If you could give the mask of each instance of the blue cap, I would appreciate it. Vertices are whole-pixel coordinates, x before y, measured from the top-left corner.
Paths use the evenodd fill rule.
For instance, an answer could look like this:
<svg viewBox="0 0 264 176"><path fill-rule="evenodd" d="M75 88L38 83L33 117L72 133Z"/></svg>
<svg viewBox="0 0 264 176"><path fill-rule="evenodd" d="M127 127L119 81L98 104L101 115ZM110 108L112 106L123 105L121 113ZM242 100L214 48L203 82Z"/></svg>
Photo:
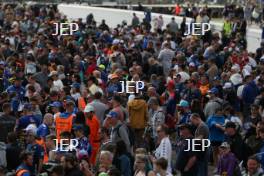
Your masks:
<svg viewBox="0 0 264 176"><path fill-rule="evenodd" d="M48 106L55 107L57 107L58 108L62 106L60 102L56 101L52 103Z"/></svg>
<svg viewBox="0 0 264 176"><path fill-rule="evenodd" d="M214 87L215 88L213 88L208 91L208 93L217 94L219 93L218 89Z"/></svg>
<svg viewBox="0 0 264 176"><path fill-rule="evenodd" d="M83 130L84 129L83 125L79 124L78 125L74 125L73 128L73 130Z"/></svg>
<svg viewBox="0 0 264 176"><path fill-rule="evenodd" d="M77 89L79 89L81 85L79 84L81 83L74 83L70 86Z"/></svg>
<svg viewBox="0 0 264 176"><path fill-rule="evenodd" d="M189 107L189 105L188 101L184 100L181 100L179 104L177 105L180 107Z"/></svg>
<svg viewBox="0 0 264 176"><path fill-rule="evenodd" d="M219 76L215 76L213 80L221 80L221 77Z"/></svg>
<svg viewBox="0 0 264 176"><path fill-rule="evenodd" d="M5 65L5 62L4 61L0 61L0 65Z"/></svg>
<svg viewBox="0 0 264 176"><path fill-rule="evenodd" d="M114 111L110 111L107 115L107 117L116 118L118 117L118 113Z"/></svg>

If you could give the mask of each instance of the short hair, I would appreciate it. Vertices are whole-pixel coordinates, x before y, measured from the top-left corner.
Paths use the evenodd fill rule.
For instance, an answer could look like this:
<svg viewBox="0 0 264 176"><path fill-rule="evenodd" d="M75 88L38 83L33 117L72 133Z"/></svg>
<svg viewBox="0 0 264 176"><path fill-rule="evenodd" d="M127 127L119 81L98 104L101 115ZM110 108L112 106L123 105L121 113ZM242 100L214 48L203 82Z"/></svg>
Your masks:
<svg viewBox="0 0 264 176"><path fill-rule="evenodd" d="M77 166L78 161L76 156L71 153L67 153L63 156L65 157L65 162L69 162L72 166Z"/></svg>
<svg viewBox="0 0 264 176"><path fill-rule="evenodd" d="M71 138L71 133L67 131L64 131L60 133L60 137L63 138L61 137L67 138Z"/></svg>
<svg viewBox="0 0 264 176"><path fill-rule="evenodd" d="M9 108L11 108L11 103L4 103L2 106L2 110L4 111L8 109Z"/></svg>
<svg viewBox="0 0 264 176"><path fill-rule="evenodd" d="M107 156L108 159L112 161L113 161L113 154L109 151L104 150L100 152L100 157L103 156Z"/></svg>
<svg viewBox="0 0 264 176"><path fill-rule="evenodd" d="M107 135L108 136L110 136L110 130L109 129L105 127L101 127L101 133L103 133Z"/></svg>
<svg viewBox="0 0 264 176"><path fill-rule="evenodd" d="M169 129L167 125L163 124L161 125L160 125L157 127L162 129L161 130L165 132L165 134L169 135L167 134L169 134Z"/></svg>
<svg viewBox="0 0 264 176"><path fill-rule="evenodd" d="M33 85L29 85L27 89L33 92L36 92L36 90L34 86Z"/></svg>
<svg viewBox="0 0 264 176"><path fill-rule="evenodd" d="M258 163L260 163L259 159L258 159L257 155L253 155L249 157L247 161L250 160L254 160Z"/></svg>
<svg viewBox="0 0 264 176"><path fill-rule="evenodd" d="M196 118L197 120L197 118L201 119L200 115L197 113L193 113L192 115L191 113L191 118Z"/></svg>
<svg viewBox="0 0 264 176"><path fill-rule="evenodd" d="M168 161L163 157L158 159L155 161L155 164L159 166L164 170L166 170L168 166Z"/></svg>
<svg viewBox="0 0 264 176"><path fill-rule="evenodd" d="M118 95L114 95L113 98L114 101L116 101L121 104L122 102L122 98Z"/></svg>
<svg viewBox="0 0 264 176"><path fill-rule="evenodd" d="M16 142L17 136L18 135L14 132L9 132L7 136L7 138L8 142L12 143Z"/></svg>
<svg viewBox="0 0 264 176"><path fill-rule="evenodd" d="M20 160L23 161L27 160L29 156L33 156L33 153L28 151L22 151L20 155Z"/></svg>
<svg viewBox="0 0 264 176"><path fill-rule="evenodd" d="M100 92L96 92L94 95L94 99L101 99L102 95L102 93Z"/></svg>
<svg viewBox="0 0 264 176"><path fill-rule="evenodd" d="M57 165L53 167L51 171L51 173L56 173L58 175L64 175L64 170L62 166L61 165Z"/></svg>

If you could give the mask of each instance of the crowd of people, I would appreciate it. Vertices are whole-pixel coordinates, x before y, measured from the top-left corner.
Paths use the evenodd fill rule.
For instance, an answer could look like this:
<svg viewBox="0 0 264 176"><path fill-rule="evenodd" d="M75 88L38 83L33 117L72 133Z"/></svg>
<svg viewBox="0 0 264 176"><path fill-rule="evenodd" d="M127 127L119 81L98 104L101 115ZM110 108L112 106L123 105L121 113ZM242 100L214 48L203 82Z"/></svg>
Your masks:
<svg viewBox="0 0 264 176"><path fill-rule="evenodd" d="M142 22L134 13L131 22L124 21L114 28L108 26L104 19L99 25L90 13L85 20L79 19L71 21L57 10L56 5L16 5L2 4L0 10L0 61L1 89L0 102L1 111L0 118L0 175L31 176L39 175L62 176L133 176L171 176L179 173L183 176L204 176L214 174L224 176L259 176L263 175L264 163L264 40L255 52L247 52L246 29L236 28L230 29L229 20L234 20L232 16L228 17L223 27L222 36L219 32L209 31L203 36L184 36L187 24L185 17L180 25L172 18L170 24L164 24L162 16L151 20L151 13L146 13L146 17ZM79 30L70 35L52 35L57 32L54 23L66 23L73 22L78 24ZM202 23L210 22L207 14L203 11L198 16ZM203 151L203 140L210 140L210 146ZM189 141L200 149L188 150Z"/></svg>

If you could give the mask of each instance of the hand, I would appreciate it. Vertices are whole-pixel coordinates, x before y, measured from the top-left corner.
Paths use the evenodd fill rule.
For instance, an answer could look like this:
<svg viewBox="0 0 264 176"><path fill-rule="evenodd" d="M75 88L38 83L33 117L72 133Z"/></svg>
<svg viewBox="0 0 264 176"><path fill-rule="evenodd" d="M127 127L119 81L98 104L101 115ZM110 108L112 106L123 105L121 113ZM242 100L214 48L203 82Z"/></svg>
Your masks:
<svg viewBox="0 0 264 176"><path fill-rule="evenodd" d="M149 158L152 163L153 163L157 160L156 159L153 155L149 154Z"/></svg>
<svg viewBox="0 0 264 176"><path fill-rule="evenodd" d="M221 125L216 123L215 126L217 128L221 128L222 126Z"/></svg>

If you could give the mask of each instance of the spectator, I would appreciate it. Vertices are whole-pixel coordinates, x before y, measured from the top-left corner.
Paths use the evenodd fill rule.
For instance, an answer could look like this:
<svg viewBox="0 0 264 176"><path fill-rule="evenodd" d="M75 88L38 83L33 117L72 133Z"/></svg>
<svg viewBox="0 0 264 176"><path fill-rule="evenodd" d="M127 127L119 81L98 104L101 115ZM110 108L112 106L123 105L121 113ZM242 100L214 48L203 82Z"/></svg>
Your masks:
<svg viewBox="0 0 264 176"><path fill-rule="evenodd" d="M180 140L178 144L178 149L176 159L176 169L180 171L182 175L195 175L196 172L197 174L197 154L193 151L189 149L187 148L189 148L187 140L193 139L192 130L191 126L188 124L184 124L179 127L179 131L181 139Z"/></svg>
<svg viewBox="0 0 264 176"><path fill-rule="evenodd" d="M116 145L116 149L113 163L117 168L118 169L120 170L122 175L124 175L131 176L132 174L133 162L132 158L128 152L126 150L126 143L125 145L124 141L120 140L121 141L118 141Z"/></svg>
<svg viewBox="0 0 264 176"><path fill-rule="evenodd" d="M234 154L230 151L230 146L227 142L223 142L220 147L220 158L218 162L218 169L217 173L221 175L233 176L234 175L239 173L237 173L238 165L238 161Z"/></svg>
<svg viewBox="0 0 264 176"><path fill-rule="evenodd" d="M4 103L2 107L3 112L4 113L0 115L0 127L1 131L0 138L0 143L6 143L7 138L6 138L9 132L12 132L14 130L16 122L16 118L11 114L11 104L9 103Z"/></svg>
<svg viewBox="0 0 264 176"><path fill-rule="evenodd" d="M16 171L16 175L26 176L30 176L34 174L30 172L30 167L34 166L33 165L33 154L28 152L23 152L22 154L21 152L20 158L22 162L19 166Z"/></svg>
<svg viewBox="0 0 264 176"><path fill-rule="evenodd" d="M164 158L159 158L159 159L155 161L155 163L154 167L155 173L162 175L171 176L173 175L171 173L167 171L168 163L168 161Z"/></svg>
<svg viewBox="0 0 264 176"><path fill-rule="evenodd" d="M143 99L138 95L136 95L135 99L130 101L127 106L128 106L129 120L130 127L134 130L135 134L135 146L136 148L142 146L143 142L143 138L142 138L144 131L144 129L147 124L149 118L148 115L148 109L146 101Z"/></svg>
<svg viewBox="0 0 264 176"><path fill-rule="evenodd" d="M95 165L96 156L98 152L100 146L100 142L98 133L100 128L100 123L98 119L95 114L95 110L93 106L89 105L87 105L84 110L84 112L86 119L86 125L89 126L90 130L90 140L92 147L92 151L90 160L91 164Z"/></svg>
<svg viewBox="0 0 264 176"><path fill-rule="evenodd" d="M209 138L211 142L211 145L213 149L213 160L214 164L216 164L218 160L218 155L219 153L218 148L224 140L224 128L223 126L225 122L225 119L223 115L222 114L222 109L220 108L215 110L215 114L211 116L210 115L207 121L207 124L209 128Z"/></svg>
<svg viewBox="0 0 264 176"><path fill-rule="evenodd" d="M259 161L255 156L252 156L248 158L247 164L247 168L242 174L243 176L248 175L262 175L263 173L262 169L261 169Z"/></svg>
<svg viewBox="0 0 264 176"><path fill-rule="evenodd" d="M13 132L9 132L11 133L8 133L7 138L6 153L6 157L7 167L6 167L8 171L16 170L16 169L19 165L20 164L18 158L17 160L17 156L20 156L21 152L21 148L19 146L16 137L17 139L17 135Z"/></svg>
<svg viewBox="0 0 264 176"><path fill-rule="evenodd" d="M76 157L71 154L65 154L61 159L61 163L63 167L65 175L66 176L84 176L84 175L80 170L78 166L77 160Z"/></svg>
<svg viewBox="0 0 264 176"><path fill-rule="evenodd" d="M109 122L112 128L111 131L111 141L112 143L116 143L117 141L121 140L125 142L126 146L128 152L132 152L130 151L132 150L129 138L128 130L126 125L119 120L118 119L118 115L115 111L111 111L107 114L107 117L106 121L110 121Z"/></svg>
<svg viewBox="0 0 264 176"><path fill-rule="evenodd" d="M161 125L157 127L158 140L158 144L159 144L155 151L155 157L158 159L164 157L166 159L167 159L168 164L166 168L167 168L167 172L171 173L172 172L171 163L171 156L172 148L170 140L168 135L169 135L168 127L165 125Z"/></svg>

